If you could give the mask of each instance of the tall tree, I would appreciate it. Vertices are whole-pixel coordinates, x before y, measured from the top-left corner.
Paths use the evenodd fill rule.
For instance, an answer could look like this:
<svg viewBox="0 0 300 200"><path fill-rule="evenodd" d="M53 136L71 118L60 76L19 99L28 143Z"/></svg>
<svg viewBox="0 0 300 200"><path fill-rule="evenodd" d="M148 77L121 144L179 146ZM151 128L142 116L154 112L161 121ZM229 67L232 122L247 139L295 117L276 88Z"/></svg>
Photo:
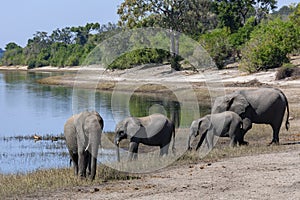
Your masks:
<svg viewBox="0 0 300 200"><path fill-rule="evenodd" d="M128 27L130 28L142 26L150 22L152 26L158 26L164 28L170 29L170 51L174 59L179 53L179 37L178 33L181 32L192 35L198 32L199 33L203 32L208 28L209 21L213 21L214 15L210 12L211 6L211 1L207 0L125 0L120 6L117 13L119 14L120 18L119 25L124 27Z"/></svg>
<svg viewBox="0 0 300 200"><path fill-rule="evenodd" d="M219 21L219 26L222 27L226 27L230 28L231 32L235 32L236 31L241 27L245 25L246 21L251 15L255 15L256 17L257 22L258 22L263 18L272 10L276 9L277 0L214 0L215 13L216 12L217 13Z"/></svg>
<svg viewBox="0 0 300 200"><path fill-rule="evenodd" d="M99 32L100 30L100 24L98 23L88 23L84 26L74 27L71 28L71 31L75 33L76 35L75 39L76 43L81 45L85 45L88 40L89 37L92 31L96 31Z"/></svg>
<svg viewBox="0 0 300 200"><path fill-rule="evenodd" d="M65 28L61 29L62 30L58 29L57 29L53 31L50 37L53 42L61 42L67 44L71 44L72 42L72 36L71 29L68 27Z"/></svg>

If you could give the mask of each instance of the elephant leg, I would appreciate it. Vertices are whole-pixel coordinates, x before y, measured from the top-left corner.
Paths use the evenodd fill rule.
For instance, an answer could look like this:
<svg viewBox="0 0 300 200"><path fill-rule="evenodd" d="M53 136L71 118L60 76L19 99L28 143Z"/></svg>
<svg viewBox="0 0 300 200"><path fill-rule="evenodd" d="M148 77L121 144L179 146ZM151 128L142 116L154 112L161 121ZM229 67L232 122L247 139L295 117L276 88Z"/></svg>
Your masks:
<svg viewBox="0 0 300 200"><path fill-rule="evenodd" d="M86 171L88 176L90 176L91 172L91 153L87 151L84 153L86 154L85 159L85 164L87 171Z"/></svg>
<svg viewBox="0 0 300 200"><path fill-rule="evenodd" d="M242 127L240 136L238 140L240 144L248 144L248 142L244 141L244 137L248 130L250 130L252 127L252 122L249 118L245 118L244 120L243 118L243 127Z"/></svg>
<svg viewBox="0 0 300 200"><path fill-rule="evenodd" d="M74 174L76 177L78 174L78 155L77 153L73 153L73 151L69 150L69 154L71 159L70 160L70 166L72 161L73 162Z"/></svg>
<svg viewBox="0 0 300 200"><path fill-rule="evenodd" d="M86 152L83 150L79 152L78 155L78 160L79 176L82 177L86 177L86 171L87 165Z"/></svg>
<svg viewBox="0 0 300 200"><path fill-rule="evenodd" d="M75 176L78 176L78 154L77 153L73 153L72 157L74 168L74 172Z"/></svg>
<svg viewBox="0 0 300 200"><path fill-rule="evenodd" d="M279 132L281 123L280 125L275 125L271 124L273 132L273 138L271 142L268 144L270 145L274 143L275 144L279 144Z"/></svg>
<svg viewBox="0 0 300 200"><path fill-rule="evenodd" d="M238 142L239 145L248 145L248 142L244 141L244 138L243 129L239 128L241 127L236 127L236 129L234 133L234 136L235 140L231 142L234 142L234 144L232 145L236 146Z"/></svg>
<svg viewBox="0 0 300 200"><path fill-rule="evenodd" d="M212 131L208 131L207 134L206 138L207 146L209 150L212 150L214 145L213 143L214 139L214 135Z"/></svg>
<svg viewBox="0 0 300 200"><path fill-rule="evenodd" d="M230 141L230 145L229 143L230 147L235 147L237 144L237 138L234 136L232 136Z"/></svg>
<svg viewBox="0 0 300 200"><path fill-rule="evenodd" d="M138 156L138 149L139 143L135 142L130 142L129 146L129 150L128 159L129 161L136 160Z"/></svg>
<svg viewBox="0 0 300 200"><path fill-rule="evenodd" d="M170 143L169 145L169 143L163 146L160 146L160 156L164 156L168 155L168 151Z"/></svg>

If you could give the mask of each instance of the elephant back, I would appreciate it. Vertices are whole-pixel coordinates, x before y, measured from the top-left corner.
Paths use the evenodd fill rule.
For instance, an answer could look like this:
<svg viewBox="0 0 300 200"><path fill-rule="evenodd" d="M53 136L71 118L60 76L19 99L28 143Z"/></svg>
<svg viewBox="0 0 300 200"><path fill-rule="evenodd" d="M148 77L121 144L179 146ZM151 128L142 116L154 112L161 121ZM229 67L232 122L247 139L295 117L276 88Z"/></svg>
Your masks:
<svg viewBox="0 0 300 200"><path fill-rule="evenodd" d="M168 118L165 116L161 114L151 114L153 115L148 115L150 116L140 118L141 123L145 128L148 137L151 137L162 131L166 126L169 122Z"/></svg>

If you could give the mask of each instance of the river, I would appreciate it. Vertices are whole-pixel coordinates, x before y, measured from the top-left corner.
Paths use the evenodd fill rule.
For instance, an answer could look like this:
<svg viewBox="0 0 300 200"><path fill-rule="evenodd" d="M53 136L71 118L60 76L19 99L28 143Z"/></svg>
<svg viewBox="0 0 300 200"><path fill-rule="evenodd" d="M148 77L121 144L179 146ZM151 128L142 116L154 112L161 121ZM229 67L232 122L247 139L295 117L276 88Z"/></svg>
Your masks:
<svg viewBox="0 0 300 200"><path fill-rule="evenodd" d="M36 134L45 138L48 136L62 136L64 123L74 113L74 99L73 88L68 87L43 85L36 83L36 80L46 77L60 74L53 72L36 72L14 71L0 71L0 145L0 173L7 174L26 173L41 169L69 167L69 159L64 139L55 141L49 140L34 141L32 136ZM125 103L120 103L112 109L112 93L108 92L99 92L83 90L84 94L94 93L94 109L99 112L105 122L104 128L104 132L113 132L117 122L128 115L139 116L144 116L149 114L149 110L156 110L162 108L164 113L166 114L179 125L181 117L180 103L169 100L165 98L161 99L147 96L133 95L130 99L129 104ZM114 149L101 149L99 153L102 155L98 162L109 162L115 160ZM188 126L192 119L188 119L184 123ZM119 101L122 102L122 97Z"/></svg>

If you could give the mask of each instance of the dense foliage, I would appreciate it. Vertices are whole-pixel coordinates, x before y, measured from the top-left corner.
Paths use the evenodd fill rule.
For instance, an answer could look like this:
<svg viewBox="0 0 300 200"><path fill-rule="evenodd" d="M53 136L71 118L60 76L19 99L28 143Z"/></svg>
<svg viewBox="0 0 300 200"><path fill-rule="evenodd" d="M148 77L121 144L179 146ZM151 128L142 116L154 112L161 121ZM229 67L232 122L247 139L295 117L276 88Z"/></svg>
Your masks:
<svg viewBox="0 0 300 200"><path fill-rule="evenodd" d="M0 47L0 59L1 59L4 53L4 49L3 51Z"/></svg>
<svg viewBox="0 0 300 200"><path fill-rule="evenodd" d="M117 10L120 18L118 25L113 24L103 25L96 23L88 23L84 26L63 28L54 30L51 34L44 32L36 32L24 48L14 43L8 43L5 48L5 52L0 61L0 65L26 65L32 68L49 65L62 67L67 66L73 66L92 63L84 63L85 59L98 44L126 28L155 27L162 27L170 30L169 41L162 41L170 44L170 50L143 48L135 47L133 51L125 53L107 65L111 69L122 69L146 63L158 63L169 62L176 70L180 69L180 55L187 51L187 46L179 42L180 38L178 31L199 42L211 56L220 70L229 62L239 61L241 69L252 72L280 66L289 61L289 55L300 52L300 4L283 7L275 12L277 0L245 0L241 1L231 0L175 0L124 0ZM118 50L120 44L115 43L114 47ZM124 40L131 40L135 38L124 38Z"/></svg>
<svg viewBox="0 0 300 200"><path fill-rule="evenodd" d="M50 35L45 32L37 32L34 34L32 39L29 39L27 45L23 48L14 43L7 44L5 48L5 53L0 63L7 66L16 65L26 65L30 68L45 66L49 65L62 67L67 66L74 66L81 65L85 58L98 43L113 35L121 29L114 24L110 24L101 26L99 23L88 23L84 26L74 27L69 27L54 30Z"/></svg>
<svg viewBox="0 0 300 200"><path fill-rule="evenodd" d="M249 40L244 47L242 51L242 55L241 68L249 72L255 72L261 70L265 70L270 68L274 68L282 66L285 63L289 62L288 55L294 51L294 50L299 48L300 36L300 31L299 26L297 26L291 21L283 21L280 19L276 19L271 21L267 21L260 24L259 27L252 32Z"/></svg>

